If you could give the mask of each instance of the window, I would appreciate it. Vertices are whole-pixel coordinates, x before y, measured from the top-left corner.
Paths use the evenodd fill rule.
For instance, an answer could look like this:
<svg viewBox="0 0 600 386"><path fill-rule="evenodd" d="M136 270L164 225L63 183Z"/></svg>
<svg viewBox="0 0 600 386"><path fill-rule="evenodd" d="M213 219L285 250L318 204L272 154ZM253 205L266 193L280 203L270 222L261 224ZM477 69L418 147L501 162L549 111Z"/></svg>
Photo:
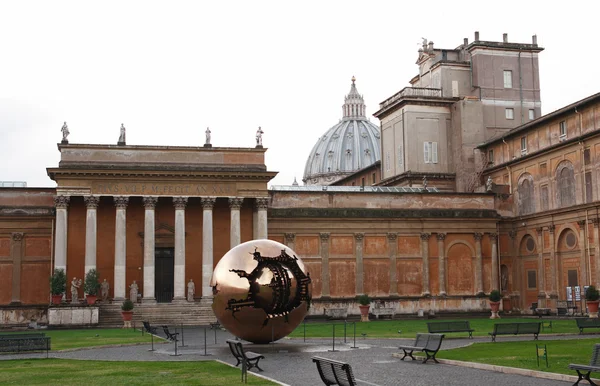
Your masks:
<svg viewBox="0 0 600 386"><path fill-rule="evenodd" d="M534 213L535 209L534 200L534 194L533 183L528 179L524 179L518 187L519 198L518 205L519 215L526 215L532 213Z"/></svg>
<svg viewBox="0 0 600 386"><path fill-rule="evenodd" d="M589 165L591 161L591 157L590 148L586 148L585 150L584 148L584 163L585 165Z"/></svg>
<svg viewBox="0 0 600 386"><path fill-rule="evenodd" d="M588 203L592 202L593 194L593 192L592 187L593 189L592 180L592 173L590 172L586 172L585 175L585 192L586 196L585 198L585 202Z"/></svg>
<svg viewBox="0 0 600 386"><path fill-rule="evenodd" d="M493 165L494 163L494 150L492 149L491 148L488 152L488 165Z"/></svg>
<svg viewBox="0 0 600 386"><path fill-rule="evenodd" d="M504 73L504 88L512 88L512 71L510 70L504 70L503 75Z"/></svg>
<svg viewBox="0 0 600 386"><path fill-rule="evenodd" d="M528 289L536 289L537 287L537 274L535 270L528 270L527 273L527 285Z"/></svg>
<svg viewBox="0 0 600 386"><path fill-rule="evenodd" d="M560 139L566 139L567 133L567 128L566 121L561 121L559 124L560 135Z"/></svg>
<svg viewBox="0 0 600 386"><path fill-rule="evenodd" d="M523 137L521 137L521 154L523 155L527 154L527 137L525 136Z"/></svg>
<svg viewBox="0 0 600 386"><path fill-rule="evenodd" d="M403 166L403 157L404 159L403 152L403 146L404 145L400 144L398 146L398 166L401 167Z"/></svg>
<svg viewBox="0 0 600 386"><path fill-rule="evenodd" d="M578 274L577 270L568 270L568 285L569 287L573 287L578 285Z"/></svg>
<svg viewBox="0 0 600 386"><path fill-rule="evenodd" d="M549 210L549 194L548 187L547 185L543 185L540 190L540 194L541 208L542 211L546 211Z"/></svg>
<svg viewBox="0 0 600 386"><path fill-rule="evenodd" d="M534 120L535 118L535 110L533 109L529 109L529 118L530 120Z"/></svg>
<svg viewBox="0 0 600 386"><path fill-rule="evenodd" d="M376 182L376 174L374 173L372 173L372 184L375 184Z"/></svg>
<svg viewBox="0 0 600 386"><path fill-rule="evenodd" d="M424 142L424 162L427 163L432 163L436 164L438 163L438 159L437 142Z"/></svg>
<svg viewBox="0 0 600 386"><path fill-rule="evenodd" d="M571 164L565 166L558 170L557 175L556 184L558 191L559 207L562 208L570 206L575 204L575 185L574 172Z"/></svg>
<svg viewBox="0 0 600 386"><path fill-rule="evenodd" d="M505 111L505 115L506 119L511 120L515 119L514 118L514 109L512 108L506 108Z"/></svg>

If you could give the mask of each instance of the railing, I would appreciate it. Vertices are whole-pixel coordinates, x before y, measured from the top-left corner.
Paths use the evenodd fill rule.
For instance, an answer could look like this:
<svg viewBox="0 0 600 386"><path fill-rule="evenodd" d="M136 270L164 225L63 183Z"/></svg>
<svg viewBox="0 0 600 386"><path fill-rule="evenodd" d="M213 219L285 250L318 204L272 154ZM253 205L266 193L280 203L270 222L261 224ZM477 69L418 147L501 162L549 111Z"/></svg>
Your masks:
<svg viewBox="0 0 600 386"><path fill-rule="evenodd" d="M442 98L442 90L437 88L430 88L410 87L406 87L400 91L381 103L380 104L380 108L384 108L397 101L398 100L409 97L424 98Z"/></svg>

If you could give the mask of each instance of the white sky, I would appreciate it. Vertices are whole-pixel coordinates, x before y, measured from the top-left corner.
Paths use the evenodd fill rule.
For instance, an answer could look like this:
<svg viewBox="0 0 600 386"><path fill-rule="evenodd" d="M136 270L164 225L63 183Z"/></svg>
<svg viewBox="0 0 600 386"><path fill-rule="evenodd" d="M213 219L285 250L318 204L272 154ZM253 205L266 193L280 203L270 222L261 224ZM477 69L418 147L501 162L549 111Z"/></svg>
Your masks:
<svg viewBox="0 0 600 386"><path fill-rule="evenodd" d="M268 170L280 172L271 184L291 184L295 176L301 184L305 161L318 138L341 118L344 95L350 90L350 78L356 75L358 91L363 94L372 123L380 124L371 114L377 110L378 103L408 85L408 80L418 73L415 63L421 36L435 42L435 47L454 48L479 30L481 40L501 41L504 31L511 42L530 43L534 33L545 50L540 54L542 110L544 114L600 91L600 79L597 70L600 59L598 23L600 1L541 2L535 1L429 1L425 2L383 1L123 1L6 1L0 1L0 181L27 181L29 187L56 185L46 175L46 167L58 166L59 154L55 144L60 141L62 121L68 122L70 143L117 144L120 124L125 123L128 145L204 145L206 126L211 128L213 146L254 147L256 127L261 126Z"/></svg>

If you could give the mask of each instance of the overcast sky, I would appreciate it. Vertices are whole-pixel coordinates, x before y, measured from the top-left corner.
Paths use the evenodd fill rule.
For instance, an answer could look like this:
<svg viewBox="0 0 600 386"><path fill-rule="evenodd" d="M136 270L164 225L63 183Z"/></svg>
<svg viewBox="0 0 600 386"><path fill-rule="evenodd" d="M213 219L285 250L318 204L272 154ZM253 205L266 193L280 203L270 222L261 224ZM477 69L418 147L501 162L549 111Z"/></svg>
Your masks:
<svg viewBox="0 0 600 386"><path fill-rule="evenodd" d="M267 169L280 172L271 184L291 184L295 176L301 182L307 156L318 138L342 117L343 96L350 90L351 77L356 75L358 91L363 94L371 121L380 124L372 115L380 102L409 84L408 80L419 72L415 63L422 36L434 42L437 48L455 48L478 29L481 40L501 41L505 32L510 42L530 43L532 34L538 35L538 44L546 49L540 54L542 110L544 114L600 91L598 33L599 1L569 1L555 6L548 2L528 1L433 1L421 2L387 1L124 1L0 1L0 180L26 181L29 187L56 186L46 175L46 167L56 167L60 157L55 143L60 142L62 121L67 121L70 130L69 143L117 144L121 122L126 125L128 145L203 146L206 126L211 128L213 146L254 147L257 127L263 127Z"/></svg>

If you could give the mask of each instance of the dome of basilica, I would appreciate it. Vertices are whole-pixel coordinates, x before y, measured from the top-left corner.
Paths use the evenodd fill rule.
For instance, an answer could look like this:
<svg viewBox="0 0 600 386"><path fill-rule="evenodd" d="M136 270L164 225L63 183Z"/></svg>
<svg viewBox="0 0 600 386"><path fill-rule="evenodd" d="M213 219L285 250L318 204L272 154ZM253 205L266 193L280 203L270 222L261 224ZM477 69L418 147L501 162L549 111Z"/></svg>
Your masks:
<svg viewBox="0 0 600 386"><path fill-rule="evenodd" d="M345 98L345 102L343 106L343 118L320 137L314 146L307 160L304 172L303 181L306 185L329 185L355 172L381 160L380 128L366 119L364 99L357 91L353 76L350 92Z"/></svg>

